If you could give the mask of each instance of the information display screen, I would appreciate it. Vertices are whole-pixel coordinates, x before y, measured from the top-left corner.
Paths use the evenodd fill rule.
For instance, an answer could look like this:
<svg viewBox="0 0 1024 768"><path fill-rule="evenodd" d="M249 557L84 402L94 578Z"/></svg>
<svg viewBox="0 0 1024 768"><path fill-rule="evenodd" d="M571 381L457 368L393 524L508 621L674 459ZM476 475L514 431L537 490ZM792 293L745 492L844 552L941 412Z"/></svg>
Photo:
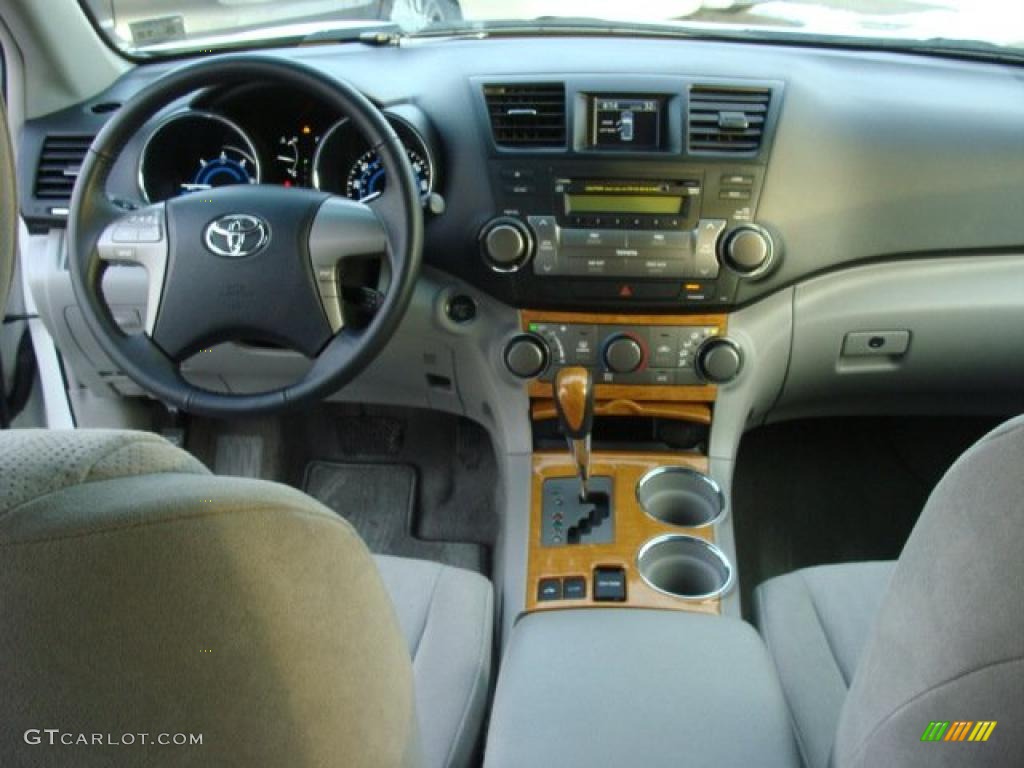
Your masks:
<svg viewBox="0 0 1024 768"><path fill-rule="evenodd" d="M590 145L595 148L642 151L661 149L662 100L658 98L639 98L595 95L591 97L591 118Z"/></svg>
<svg viewBox="0 0 1024 768"><path fill-rule="evenodd" d="M566 194L567 214L592 213L656 214L667 215L682 213L683 197L667 195L622 195L600 194Z"/></svg>

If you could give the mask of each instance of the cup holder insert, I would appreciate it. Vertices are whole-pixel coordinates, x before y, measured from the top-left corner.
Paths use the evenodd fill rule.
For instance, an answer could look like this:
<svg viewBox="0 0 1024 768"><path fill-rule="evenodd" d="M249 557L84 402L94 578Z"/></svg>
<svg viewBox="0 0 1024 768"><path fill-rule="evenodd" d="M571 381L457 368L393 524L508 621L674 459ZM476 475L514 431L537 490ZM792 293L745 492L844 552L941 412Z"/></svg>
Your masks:
<svg viewBox="0 0 1024 768"><path fill-rule="evenodd" d="M682 599L698 601L719 597L731 588L733 579L733 568L721 550L713 544L701 538L679 534L669 534L649 541L641 549L637 558L638 571L645 582L655 590Z"/></svg>
<svg viewBox="0 0 1024 768"><path fill-rule="evenodd" d="M637 484L636 497L643 511L656 520L674 526L696 528L712 525L721 518L725 510L724 496L718 484L707 475L686 467L665 466L656 468L645 474Z"/></svg>

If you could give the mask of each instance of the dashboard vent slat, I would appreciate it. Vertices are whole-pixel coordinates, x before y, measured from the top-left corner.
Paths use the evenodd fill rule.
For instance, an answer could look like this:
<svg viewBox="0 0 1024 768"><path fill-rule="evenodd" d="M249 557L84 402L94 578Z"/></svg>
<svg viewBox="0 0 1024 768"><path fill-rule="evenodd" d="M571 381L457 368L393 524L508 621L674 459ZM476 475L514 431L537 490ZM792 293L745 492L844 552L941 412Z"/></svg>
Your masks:
<svg viewBox="0 0 1024 768"><path fill-rule="evenodd" d="M772 96L771 89L764 88L702 86L698 85L690 89L688 112L688 146L690 150L723 153L744 153L755 152L760 149Z"/></svg>
<svg viewBox="0 0 1024 768"><path fill-rule="evenodd" d="M52 135L45 137L37 166L34 190L34 196L38 199L46 200L69 201L80 169L93 140L91 135Z"/></svg>
<svg viewBox="0 0 1024 768"><path fill-rule="evenodd" d="M525 148L563 147L566 139L565 86L559 83L530 84L485 85L483 89L495 143L501 147Z"/></svg>

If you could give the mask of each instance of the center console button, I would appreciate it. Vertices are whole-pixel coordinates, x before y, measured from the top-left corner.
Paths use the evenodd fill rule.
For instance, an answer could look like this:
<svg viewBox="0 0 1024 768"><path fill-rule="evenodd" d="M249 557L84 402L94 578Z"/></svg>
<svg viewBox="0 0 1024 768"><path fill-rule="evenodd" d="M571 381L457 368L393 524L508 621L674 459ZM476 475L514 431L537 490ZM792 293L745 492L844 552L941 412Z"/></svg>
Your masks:
<svg viewBox="0 0 1024 768"><path fill-rule="evenodd" d="M657 368L676 368L678 363L678 350L679 344L678 333L673 329L657 329L652 332L651 340L652 358L652 367Z"/></svg>
<svg viewBox="0 0 1024 768"><path fill-rule="evenodd" d="M538 586L537 600L540 602L562 599L562 583L561 579L555 578L544 578L539 581Z"/></svg>
<svg viewBox="0 0 1024 768"><path fill-rule="evenodd" d="M599 567L594 569L593 576L593 600L598 601L612 601L621 602L626 600L626 586L624 569L620 567Z"/></svg>
<svg viewBox="0 0 1024 768"><path fill-rule="evenodd" d="M693 276L701 278L716 278L719 271L719 263L717 257L717 244L719 237L726 227L726 220L702 220L698 223L695 247L695 270Z"/></svg>
<svg viewBox="0 0 1024 768"><path fill-rule="evenodd" d="M596 326L572 326L569 338L571 346L571 352L577 365L591 366L597 363L597 331Z"/></svg>
<svg viewBox="0 0 1024 768"><path fill-rule="evenodd" d="M630 246L642 249L671 249L677 251L689 252L691 248L691 238L689 232L663 231L637 231L628 233L628 242Z"/></svg>
<svg viewBox="0 0 1024 768"><path fill-rule="evenodd" d="M685 277L688 273L689 259L680 258L670 252L650 251L645 252L641 259L636 260L635 265L639 268L641 276L654 277Z"/></svg>
<svg viewBox="0 0 1024 768"><path fill-rule="evenodd" d="M626 247L626 232L608 229L567 229L562 232L561 242L566 247L586 247L617 248Z"/></svg>
<svg viewBox="0 0 1024 768"><path fill-rule="evenodd" d="M622 260L616 256L616 250L608 248L601 248L593 247L568 247L560 249L559 256L564 274L578 276L594 275L601 276L612 276L621 274L622 268Z"/></svg>

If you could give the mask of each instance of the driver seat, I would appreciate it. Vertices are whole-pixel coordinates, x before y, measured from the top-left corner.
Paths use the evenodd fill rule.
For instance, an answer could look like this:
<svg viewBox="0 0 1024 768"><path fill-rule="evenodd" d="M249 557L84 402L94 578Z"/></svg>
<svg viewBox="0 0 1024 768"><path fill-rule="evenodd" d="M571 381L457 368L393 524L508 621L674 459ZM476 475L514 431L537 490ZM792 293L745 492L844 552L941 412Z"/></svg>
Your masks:
<svg viewBox="0 0 1024 768"><path fill-rule="evenodd" d="M19 430L0 433L0 763L7 765L344 766L462 766L473 760L489 687L492 632L492 591L489 581L475 574L431 563L372 556L351 526L338 515L295 489L269 482L214 476L190 455L153 434L136 432ZM200 736L202 744L175 742Z"/></svg>

